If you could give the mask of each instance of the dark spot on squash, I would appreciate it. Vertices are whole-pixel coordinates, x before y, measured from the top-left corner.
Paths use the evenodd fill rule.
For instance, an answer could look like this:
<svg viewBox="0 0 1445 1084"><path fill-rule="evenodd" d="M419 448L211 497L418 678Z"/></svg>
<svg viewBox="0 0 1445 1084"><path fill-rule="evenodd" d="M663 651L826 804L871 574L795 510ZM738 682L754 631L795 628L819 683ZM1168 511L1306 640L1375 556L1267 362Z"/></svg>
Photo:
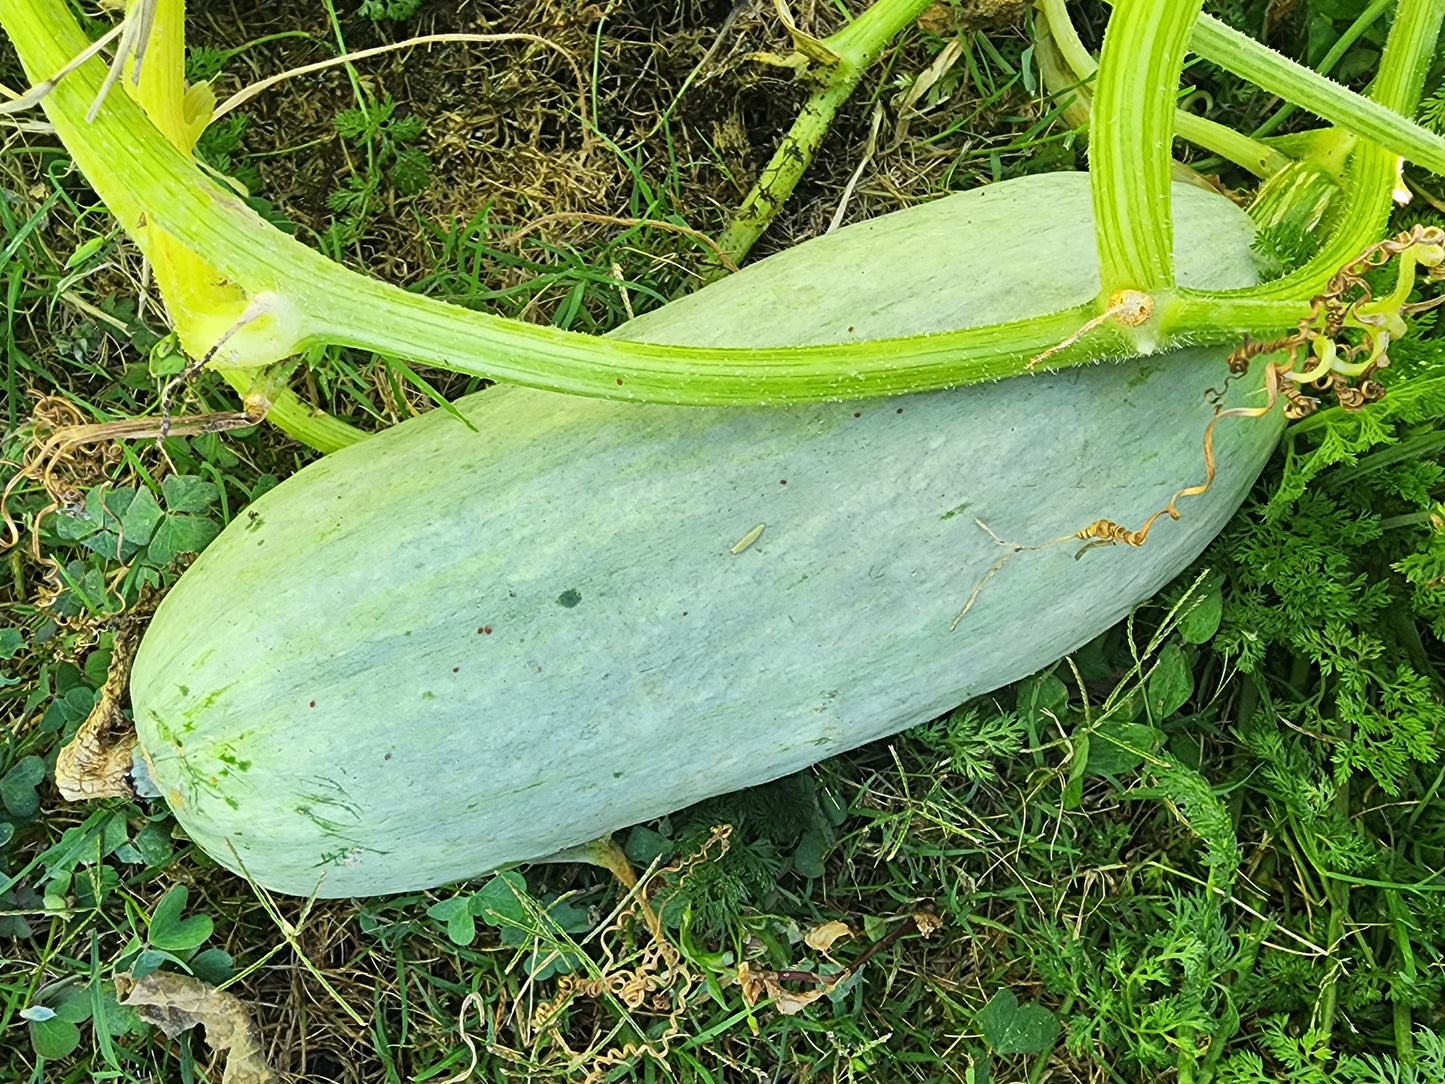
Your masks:
<svg viewBox="0 0 1445 1084"><path fill-rule="evenodd" d="M264 523L264 519L256 511L252 510L248 512L248 522L246 528L248 532L254 531L261 527Z"/></svg>
<svg viewBox="0 0 1445 1084"><path fill-rule="evenodd" d="M458 673L460 668L458 667L453 667L452 673Z"/></svg>
<svg viewBox="0 0 1445 1084"><path fill-rule="evenodd" d="M477 634L482 635L482 634L489 635L493 632L491 626L484 626L477 629Z"/></svg>
<svg viewBox="0 0 1445 1084"><path fill-rule="evenodd" d="M903 408L899 407L901 408L897 408L896 413L899 414L903 413Z"/></svg>
<svg viewBox="0 0 1445 1084"><path fill-rule="evenodd" d="M384 761L389 761L393 755L390 751L384 755Z"/></svg>
<svg viewBox="0 0 1445 1084"><path fill-rule="evenodd" d="M1136 374L1130 378L1127 385L1131 388L1137 387L1148 382L1154 373L1160 371L1159 367L1141 363Z"/></svg>
<svg viewBox="0 0 1445 1084"><path fill-rule="evenodd" d="M615 778L621 778L624 773L619 770L618 771L614 771L613 776Z"/></svg>
<svg viewBox="0 0 1445 1084"><path fill-rule="evenodd" d="M617 378L616 382L620 387L623 383L623 379L621 378Z"/></svg>
<svg viewBox="0 0 1445 1084"><path fill-rule="evenodd" d="M316 706L316 701L313 700L309 702L309 707L311 708L315 708Z"/></svg>
<svg viewBox="0 0 1445 1084"><path fill-rule="evenodd" d="M861 412L855 412L853 416L856 418L861 418Z"/></svg>
<svg viewBox="0 0 1445 1084"><path fill-rule="evenodd" d="M582 597L579 591L574 588L569 588L561 593L556 600L557 604L565 608L575 608L580 602Z"/></svg>
<svg viewBox="0 0 1445 1084"><path fill-rule="evenodd" d="M780 486L781 485L786 486L787 482L786 478L779 481Z"/></svg>
<svg viewBox="0 0 1445 1084"><path fill-rule="evenodd" d="M179 692L183 697L189 695L189 690L188 686L178 684L176 687Z"/></svg>
<svg viewBox="0 0 1445 1084"><path fill-rule="evenodd" d="M847 329L848 332L851 333L855 330L853 326L849 326Z"/></svg>

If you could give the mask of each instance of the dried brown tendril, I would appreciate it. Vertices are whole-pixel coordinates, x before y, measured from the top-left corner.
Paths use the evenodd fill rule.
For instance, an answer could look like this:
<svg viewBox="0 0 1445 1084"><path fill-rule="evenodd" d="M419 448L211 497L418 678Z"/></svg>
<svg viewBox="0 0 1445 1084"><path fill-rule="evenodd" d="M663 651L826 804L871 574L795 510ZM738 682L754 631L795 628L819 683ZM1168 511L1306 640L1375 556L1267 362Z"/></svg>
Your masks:
<svg viewBox="0 0 1445 1084"><path fill-rule="evenodd" d="M187 416L173 420L169 426L152 419L129 419L106 423L88 423L79 408L63 397L35 395L30 438L17 465L0 492L0 552L19 546L26 534L10 511L10 499L26 482L42 487L50 501L33 515L28 530L30 556L47 571L37 604L46 608L62 590L59 563L42 551L40 529L45 517L58 511L79 512L85 490L106 483L122 455L118 440L160 438L166 435L187 436L215 433L256 424L261 418L249 412L229 412ZM123 577L129 569L122 568L112 580Z"/></svg>
<svg viewBox="0 0 1445 1084"><path fill-rule="evenodd" d="M665 1063L672 1042L682 1034L682 1022L690 994L699 981L678 948L667 939L652 905L660 912L666 900L649 902L653 889L665 879L675 878L669 898L682 888L698 865L726 853L732 829L731 825L716 826L698 850L646 875L607 925L597 935L604 961L596 975L560 975L555 996L539 1005L519 1023L520 1037L527 1046L550 1046L565 1064L557 1067L588 1082L601 1080L609 1069L642 1054ZM577 1050L562 1036L562 1015L579 998L611 999L629 1016L633 1013L663 1018L665 1023L656 1037L626 1041L603 1050ZM521 1052L493 1044L490 1051L515 1062L539 1063ZM604 1044L610 1040L599 1028L592 1040ZM633 1026L642 1035L645 1029Z"/></svg>
<svg viewBox="0 0 1445 1084"><path fill-rule="evenodd" d="M1258 343L1248 338L1225 359L1229 374L1220 385L1206 390L1205 398L1214 411L1202 437L1205 481L1179 490L1135 531L1109 519L1100 519L1068 535L1035 546L1006 542L980 521L974 521L1009 552L988 568L950 628L955 630L987 584L1017 553L1043 549L1073 540L1087 542L1076 554L1076 560L1095 547L1118 544L1143 547L1154 524L1162 517L1179 520L1178 500L1207 493L1217 474L1212 440L1215 425L1224 417L1260 418L1271 412L1280 398L1286 399L1285 416L1294 421L1318 409L1318 400L1304 393L1302 385L1328 387L1342 410L1355 411L1385 396L1385 387L1372 376L1389 365L1390 318L1416 314L1445 303L1445 294L1432 300L1380 309L1371 306L1373 294L1365 275L1395 259L1422 249L1430 280L1445 278L1445 228L1419 225L1373 245L1330 278L1324 291L1312 299L1310 314L1301 320L1294 334ZM1285 359L1267 362L1264 372L1265 405L1258 407L1223 408L1229 384L1248 373L1255 358L1284 352ZM1112 297L1110 309L1069 338L1030 362L1030 366L1065 347L1112 315L1131 326L1129 317L1114 311L1125 303L1122 292ZM1298 370L1301 347L1314 346L1324 360L1311 369ZM1402 296L1408 289L1404 276L1412 282L1416 256L1402 263L1396 290ZM1367 341L1356 344L1339 339L1347 327L1360 327ZM1147 311L1137 305L1133 311L1138 323L1144 322L1152 310L1152 298Z"/></svg>

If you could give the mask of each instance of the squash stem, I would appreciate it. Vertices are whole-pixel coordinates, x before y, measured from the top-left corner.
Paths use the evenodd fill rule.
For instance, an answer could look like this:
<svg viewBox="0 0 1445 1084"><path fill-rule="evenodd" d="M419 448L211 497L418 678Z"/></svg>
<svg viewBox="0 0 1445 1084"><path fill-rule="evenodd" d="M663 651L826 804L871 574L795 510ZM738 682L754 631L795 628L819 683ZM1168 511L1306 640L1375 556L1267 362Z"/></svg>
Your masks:
<svg viewBox="0 0 1445 1084"><path fill-rule="evenodd" d="M718 239L719 253L711 261L703 280L712 281L728 273L721 259L722 255L735 266L739 266L779 212L798 184L828 132L839 108L852 94L863 74L860 68L840 62L829 71L818 88L811 94L773 156Z"/></svg>
<svg viewBox="0 0 1445 1084"><path fill-rule="evenodd" d="M1171 201L1171 153L1177 88L1191 30L1202 9L1203 0L1117 0L1104 39L1095 87L1090 145L1090 172L1102 298L1109 299L1120 291L1133 290L1154 296L1174 285Z"/></svg>
<svg viewBox="0 0 1445 1084"><path fill-rule="evenodd" d="M187 93L184 78L184 0L155 0L151 33L145 49L146 59L134 84L129 79L121 80L158 130L181 152L188 155L209 114L189 117L186 104L197 99ZM246 370L230 370L222 375L251 407L259 402L269 420L289 436L325 454L361 440L367 434L304 403L269 370L257 376ZM199 257L157 228L149 228L152 266L177 327L185 326L192 304L206 305L205 283L221 277ZM211 101L208 87L203 89L206 108Z"/></svg>
<svg viewBox="0 0 1445 1084"><path fill-rule="evenodd" d="M1366 99L1313 70L1295 62L1207 14L1201 14L1194 25L1187 45L1200 57L1352 133L1381 143L1396 153L1435 173L1445 174L1445 138L1407 119L1415 110L1390 107L1376 92ZM1443 13L1438 0L1400 0L1395 23L1408 11L1413 15L1408 21L1412 29L1429 33L1432 44ZM1432 54L1423 50L1416 85L1422 87ZM1129 0L1109 0L1117 9Z"/></svg>
<svg viewBox="0 0 1445 1084"><path fill-rule="evenodd" d="M621 846L609 834L596 840L557 852L537 861L550 863L561 862L584 862L605 869L613 874L627 894L635 894L640 912L652 935L659 940L663 937L660 916L650 907L645 888L639 888L638 877Z"/></svg>
<svg viewBox="0 0 1445 1084"><path fill-rule="evenodd" d="M796 187L830 129L839 107L850 98L866 71L890 41L915 19L932 0L878 0L845 28L816 44L837 59L808 74L818 84L802 107L792 127L718 240L721 251L735 266L741 263ZM726 274L719 260L706 277L712 279Z"/></svg>
<svg viewBox="0 0 1445 1084"><path fill-rule="evenodd" d="M1445 175L1445 138L1408 120L1414 109L1400 111L1385 105L1380 98L1366 99L1312 70L1295 63L1208 15L1199 20L1190 44L1202 57L1282 98L1364 138L1372 139L1433 172ZM1444 8L1437 2L1418 5L1419 20L1410 20L1434 38ZM1417 74L1422 84L1429 58L1427 53ZM1396 23L1411 5L1401 2Z"/></svg>
<svg viewBox="0 0 1445 1084"><path fill-rule="evenodd" d="M232 194L216 185L155 129L126 94L111 94L92 124L84 117L105 73L99 60L80 66L48 95L43 105L74 160L124 227L146 244L147 226L156 225L211 269L245 305L197 315L210 321L206 347L226 338L211 363L214 368L257 370L323 342L374 350L459 371L564 392L622 399L713 405L859 398L948 387L1024 373L1037 355L1067 340L1071 345L1050 355L1048 369L1139 353L1139 347L1116 326L1079 334L1101 311L1097 301L1012 323L888 341L747 350L666 346L581 335L470 311L381 283L342 267L271 227ZM1157 347L1183 342L1228 342L1242 333L1274 335L1293 327L1326 277L1378 236L1395 178L1395 156L1362 139L1351 166L1353 197L1331 247L1305 272L1250 290L1213 295L1186 291L1158 294ZM60 69L88 43L62 0L0 0L0 21L33 80L44 79ZM1413 110L1445 0L1402 0L1373 92L1387 109ZM1172 115L1172 95L1155 119L1166 130ZM1156 230L1138 252L1154 252L1160 239Z"/></svg>
<svg viewBox="0 0 1445 1084"><path fill-rule="evenodd" d="M609 834L583 844L566 848L536 861L546 863L567 862L584 862L605 869L613 874L626 890L630 892L636 888L638 879L626 854Z"/></svg>
<svg viewBox="0 0 1445 1084"><path fill-rule="evenodd" d="M1290 164L1292 158L1227 126L1200 116L1188 110L1176 108L1174 115L1174 130L1177 137L1210 151L1263 179L1272 176ZM1036 41L1041 72L1052 93L1060 93L1062 81L1046 67L1047 47L1043 41L1050 40L1074 77L1070 82L1086 83L1094 79L1098 65L1079 38L1062 0L1038 0L1039 17L1036 22ZM1092 98L1092 94L1080 87L1077 91L1084 116L1068 118L1076 127L1088 121Z"/></svg>
<svg viewBox="0 0 1445 1084"><path fill-rule="evenodd" d="M360 441L367 436L365 432L305 402L291 389L283 385L266 387L263 394L268 404L265 419L294 439L325 455ZM220 374L232 388L244 398L257 392L258 379L251 370L230 369ZM260 381L266 380L264 373Z"/></svg>
<svg viewBox="0 0 1445 1084"><path fill-rule="evenodd" d="M1087 84L1092 81L1093 75L1081 76L1066 58L1051 23L1041 11L1035 21L1033 33L1034 55L1045 91L1058 101L1064 123L1075 131L1087 128L1091 118L1092 92Z"/></svg>
<svg viewBox="0 0 1445 1084"><path fill-rule="evenodd" d="M1372 4L1362 12L1337 40L1317 66L1316 71L1321 75L1327 75L1364 33L1386 12L1394 6L1395 0L1375 0ZM1299 107L1286 101L1251 134L1256 138L1267 136L1277 130Z"/></svg>
<svg viewBox="0 0 1445 1084"><path fill-rule="evenodd" d="M1341 128L1388 146L1394 153L1436 173L1445 173L1445 138L1408 119L1416 110L1399 110L1385 105L1377 93L1364 98L1331 79L1284 56L1208 14L1201 14L1189 38L1189 49L1216 65ZM1441 18L1436 0L1426 0L1421 20L1411 20L1415 26L1433 22L1437 27ZM1431 58L1427 52L1418 73L1421 86ZM1410 5L1401 0L1395 23ZM1122 0L1109 0L1117 8Z"/></svg>
<svg viewBox="0 0 1445 1084"><path fill-rule="evenodd" d="M1224 322L1242 317L1257 302L1313 297L1321 292L1334 272L1355 258L1381 235L1391 209L1391 197L1397 177L1398 159L1394 151L1372 140L1358 139L1345 173L1345 198L1339 206L1335 230L1324 246L1306 265L1287 276L1247 291L1180 291L1178 314L1184 326L1208 312ZM1445 0L1400 0L1370 93L1374 104L1398 116L1413 115L1418 105L1426 72L1434 57L1442 20L1445 20ZM1201 305L1195 316L1191 305Z"/></svg>

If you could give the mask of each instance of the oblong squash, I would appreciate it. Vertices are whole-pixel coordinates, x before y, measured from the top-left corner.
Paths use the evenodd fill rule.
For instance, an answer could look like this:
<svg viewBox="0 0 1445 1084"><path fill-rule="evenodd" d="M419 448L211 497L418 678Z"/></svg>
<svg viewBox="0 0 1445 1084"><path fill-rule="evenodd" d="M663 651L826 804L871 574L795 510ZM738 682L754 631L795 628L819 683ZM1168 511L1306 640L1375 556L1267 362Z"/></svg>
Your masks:
<svg viewBox="0 0 1445 1084"><path fill-rule="evenodd" d="M181 826L218 861L277 891L340 897L424 888L547 854L718 793L762 782L914 724L1047 664L1094 636L1180 571L1225 523L1276 442L1280 420L1226 422L1217 429L1218 481L1138 549L1098 549L1075 561L1073 545L1020 554L991 581L956 632L949 627L976 583L1004 552L974 521L1018 543L1043 543L1106 516L1133 527L1200 475L1205 389L1223 379L1222 350L1198 350L908 398L769 409L640 406L498 387L460 402L476 433L439 410L324 458L252 504L200 557L160 606L137 657L131 686L140 743ZM884 337L1024 317L1079 303L1097 292L1087 177L1061 173L998 184L871 221L802 245L627 325L620 334L657 341L745 345ZM1183 186L1174 191L1180 281L1199 287L1237 287L1253 281L1250 221L1226 200ZM1242 383L1230 403L1262 401Z"/></svg>

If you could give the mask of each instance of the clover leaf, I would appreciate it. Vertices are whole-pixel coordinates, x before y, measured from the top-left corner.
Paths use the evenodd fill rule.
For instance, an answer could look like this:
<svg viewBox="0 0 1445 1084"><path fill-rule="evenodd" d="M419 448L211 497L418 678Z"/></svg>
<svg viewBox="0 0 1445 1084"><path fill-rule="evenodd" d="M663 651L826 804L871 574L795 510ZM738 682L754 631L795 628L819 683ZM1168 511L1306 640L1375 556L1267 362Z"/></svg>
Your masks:
<svg viewBox="0 0 1445 1084"><path fill-rule="evenodd" d="M214 927L211 918L203 914L182 918L188 896L187 887L179 884L172 887L157 904L150 920L148 939L150 945L154 948L176 952L187 952L194 949L210 937Z"/></svg>
<svg viewBox="0 0 1445 1084"><path fill-rule="evenodd" d="M23 820L37 815L40 807L40 800L35 787L45 779L46 769L44 760L38 756L31 755L20 759L0 780L0 801L10 815Z"/></svg>

